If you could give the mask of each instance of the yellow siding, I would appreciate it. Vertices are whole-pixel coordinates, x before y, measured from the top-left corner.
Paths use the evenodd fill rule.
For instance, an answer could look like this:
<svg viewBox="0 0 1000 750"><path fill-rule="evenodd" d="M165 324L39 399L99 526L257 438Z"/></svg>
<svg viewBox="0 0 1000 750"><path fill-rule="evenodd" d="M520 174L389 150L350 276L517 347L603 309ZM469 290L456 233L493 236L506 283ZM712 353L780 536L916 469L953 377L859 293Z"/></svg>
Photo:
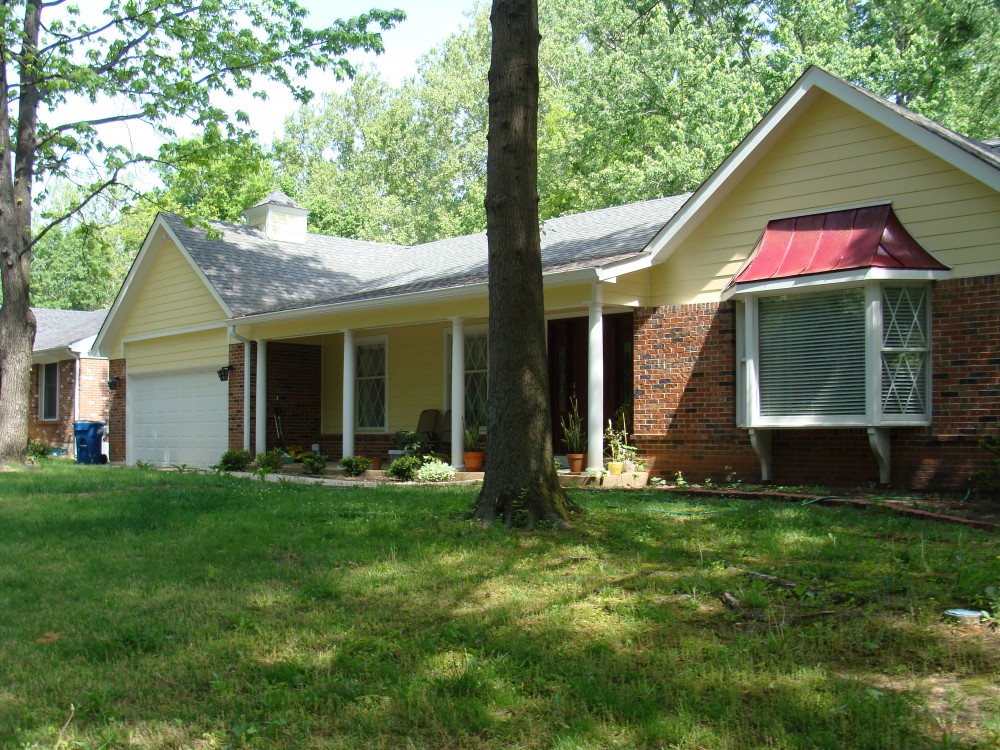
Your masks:
<svg viewBox="0 0 1000 750"><path fill-rule="evenodd" d="M226 318L224 311L188 261L171 241L164 237L157 237L149 250L151 260L138 284L129 291L132 302L124 312L124 319L119 323L112 351L118 351L118 341L161 332L212 324L223 324Z"/></svg>
<svg viewBox="0 0 1000 750"><path fill-rule="evenodd" d="M648 305L649 289L649 271L644 269L630 274L618 277L615 283L607 283L602 286L602 299L605 304L620 305L632 307L640 307Z"/></svg>
<svg viewBox="0 0 1000 750"><path fill-rule="evenodd" d="M998 193L831 96L823 94L723 200L708 219L698 226L665 263L655 266L650 273L651 304L656 305L718 301L720 293L748 257L769 219L777 215L847 206L889 199L901 221L919 242L940 261L953 267L952 277L967 277L1000 272L1000 197Z"/></svg>
<svg viewBox="0 0 1000 750"><path fill-rule="evenodd" d="M134 374L170 370L179 370L202 367L220 367L229 361L226 329L219 329L124 343L128 374Z"/></svg>
<svg viewBox="0 0 1000 750"><path fill-rule="evenodd" d="M387 336L388 390L389 432L415 428L421 411L429 408L442 409L445 392L445 335L450 329L450 324L437 323L425 325L369 330L356 334L357 339L373 336ZM338 434L342 432L343 334L332 334L323 338L322 413L322 431L326 434Z"/></svg>

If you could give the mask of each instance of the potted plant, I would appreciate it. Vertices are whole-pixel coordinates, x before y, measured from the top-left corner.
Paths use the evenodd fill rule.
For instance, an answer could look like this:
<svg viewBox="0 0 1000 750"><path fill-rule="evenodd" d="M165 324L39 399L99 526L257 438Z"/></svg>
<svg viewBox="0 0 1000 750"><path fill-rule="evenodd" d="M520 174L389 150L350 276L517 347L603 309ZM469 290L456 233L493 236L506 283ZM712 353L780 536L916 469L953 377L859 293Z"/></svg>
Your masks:
<svg viewBox="0 0 1000 750"><path fill-rule="evenodd" d="M567 419L561 418L560 420L567 452L566 456L570 472L578 474L582 472L587 448L587 435L583 428L578 409L578 402L575 396L571 396L570 400L571 408Z"/></svg>
<svg viewBox="0 0 1000 750"><path fill-rule="evenodd" d="M621 474L624 468L624 462L629 455L630 447L627 442L627 430L623 418L621 430L616 430L609 419L608 426L605 431L605 443L609 459L607 467L609 473L615 475Z"/></svg>
<svg viewBox="0 0 1000 750"><path fill-rule="evenodd" d="M408 430L399 430L394 435L394 442L395 448L388 451L390 462L399 458L405 455L411 455L420 454L423 447L418 433Z"/></svg>
<svg viewBox="0 0 1000 750"><path fill-rule="evenodd" d="M478 424L474 422L466 424L464 428L464 448L463 459L466 471L482 471L484 459L484 452Z"/></svg>

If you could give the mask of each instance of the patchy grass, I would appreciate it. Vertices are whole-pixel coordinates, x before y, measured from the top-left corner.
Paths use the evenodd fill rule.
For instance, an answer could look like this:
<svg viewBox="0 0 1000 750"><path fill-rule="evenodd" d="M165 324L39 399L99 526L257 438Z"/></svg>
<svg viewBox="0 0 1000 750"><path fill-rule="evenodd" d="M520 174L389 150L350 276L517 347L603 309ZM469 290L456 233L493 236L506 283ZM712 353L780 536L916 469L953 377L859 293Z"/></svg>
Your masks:
<svg viewBox="0 0 1000 750"><path fill-rule="evenodd" d="M731 501L690 501L658 493L578 494L588 513L572 532L515 533L466 521L474 489L410 487L329 489L201 475L46 464L41 470L0 477L0 747L5 748L681 748L981 748L1000 743L1000 652L995 631L949 628L940 617L949 606L989 607L988 588L1000 582L995 536L876 512Z"/></svg>

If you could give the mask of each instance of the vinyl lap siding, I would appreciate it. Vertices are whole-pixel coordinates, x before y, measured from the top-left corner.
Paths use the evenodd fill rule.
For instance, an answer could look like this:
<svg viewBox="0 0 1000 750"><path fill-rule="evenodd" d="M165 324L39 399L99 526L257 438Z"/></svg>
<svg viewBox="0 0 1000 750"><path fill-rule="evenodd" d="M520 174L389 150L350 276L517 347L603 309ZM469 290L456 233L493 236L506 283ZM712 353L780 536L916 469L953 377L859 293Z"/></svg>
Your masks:
<svg viewBox="0 0 1000 750"><path fill-rule="evenodd" d="M898 217L924 247L953 269L954 278L971 277L1000 272L1000 194L841 102L825 93L748 173L703 224L694 230L668 261L651 270L652 305L681 304L715 301L751 252L769 218L775 215L848 205L883 199L891 200Z"/></svg>
<svg viewBox="0 0 1000 750"><path fill-rule="evenodd" d="M125 343L125 356L127 360L129 374L138 374L170 370L181 370L206 367L217 369L228 362L228 346L226 330L223 328L186 334L163 337Z"/></svg>
<svg viewBox="0 0 1000 750"><path fill-rule="evenodd" d="M138 289L132 290L134 302L128 311L119 336L124 340L163 331L168 331L224 322L226 315L205 284L178 249L170 241L161 241L160 246L155 248L155 257Z"/></svg>

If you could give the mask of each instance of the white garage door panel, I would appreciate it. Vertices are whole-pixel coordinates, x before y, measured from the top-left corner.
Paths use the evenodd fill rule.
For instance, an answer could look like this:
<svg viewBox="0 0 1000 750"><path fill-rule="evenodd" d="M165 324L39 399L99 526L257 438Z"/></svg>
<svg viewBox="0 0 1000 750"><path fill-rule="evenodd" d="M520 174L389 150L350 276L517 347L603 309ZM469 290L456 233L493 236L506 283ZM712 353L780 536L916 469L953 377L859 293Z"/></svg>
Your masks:
<svg viewBox="0 0 1000 750"><path fill-rule="evenodd" d="M130 446L129 463L140 461L162 466L184 464L194 467L206 467L216 464L228 445L227 383L220 382L214 371L162 375L137 375L129 378L127 388L128 412L127 438Z"/></svg>

